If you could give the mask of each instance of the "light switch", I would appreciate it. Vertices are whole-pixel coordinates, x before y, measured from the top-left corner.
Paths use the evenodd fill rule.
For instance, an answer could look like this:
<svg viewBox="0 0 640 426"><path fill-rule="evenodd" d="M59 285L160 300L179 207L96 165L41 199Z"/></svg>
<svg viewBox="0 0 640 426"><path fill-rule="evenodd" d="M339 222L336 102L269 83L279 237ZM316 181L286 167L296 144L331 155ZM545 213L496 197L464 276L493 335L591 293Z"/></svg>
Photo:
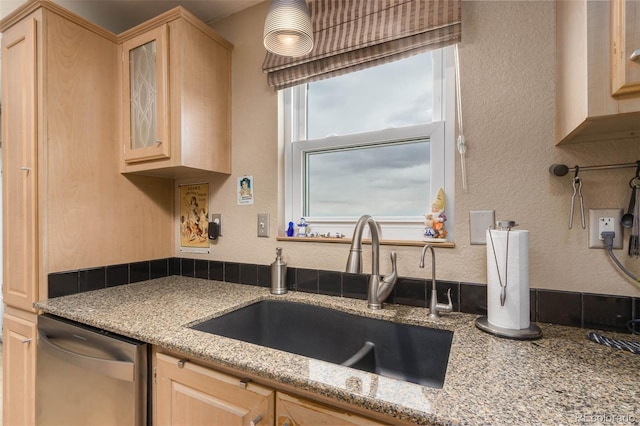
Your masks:
<svg viewBox="0 0 640 426"><path fill-rule="evenodd" d="M257 217L257 236L260 237L269 237L269 214L267 213L259 213Z"/></svg>
<svg viewBox="0 0 640 426"><path fill-rule="evenodd" d="M480 210L478 211L470 211L469 219L470 229L470 244L475 245L486 245L486 233L487 229L495 224L495 210Z"/></svg>

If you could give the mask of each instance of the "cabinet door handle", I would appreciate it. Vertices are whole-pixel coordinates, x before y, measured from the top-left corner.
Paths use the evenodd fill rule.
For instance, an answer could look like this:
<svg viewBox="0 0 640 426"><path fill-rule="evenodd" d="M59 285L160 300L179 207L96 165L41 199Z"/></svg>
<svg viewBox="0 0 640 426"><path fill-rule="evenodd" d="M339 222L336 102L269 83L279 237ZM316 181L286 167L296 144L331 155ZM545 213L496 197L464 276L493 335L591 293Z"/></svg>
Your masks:
<svg viewBox="0 0 640 426"><path fill-rule="evenodd" d="M31 171L31 167L23 166L22 167L21 165L20 170L26 171L28 171L26 172Z"/></svg>
<svg viewBox="0 0 640 426"><path fill-rule="evenodd" d="M636 62L640 60L640 49L636 49L631 55L629 59L631 61L636 61Z"/></svg>
<svg viewBox="0 0 640 426"><path fill-rule="evenodd" d="M25 343L29 343L33 340L30 338L26 338L19 341L24 344Z"/></svg>
<svg viewBox="0 0 640 426"><path fill-rule="evenodd" d="M161 145L162 143L162 141L158 139L157 138L155 142L157 145Z"/></svg>
<svg viewBox="0 0 640 426"><path fill-rule="evenodd" d="M253 419L250 423L250 426L255 426L259 424L263 418L263 416L262 415L258 415L257 417Z"/></svg>

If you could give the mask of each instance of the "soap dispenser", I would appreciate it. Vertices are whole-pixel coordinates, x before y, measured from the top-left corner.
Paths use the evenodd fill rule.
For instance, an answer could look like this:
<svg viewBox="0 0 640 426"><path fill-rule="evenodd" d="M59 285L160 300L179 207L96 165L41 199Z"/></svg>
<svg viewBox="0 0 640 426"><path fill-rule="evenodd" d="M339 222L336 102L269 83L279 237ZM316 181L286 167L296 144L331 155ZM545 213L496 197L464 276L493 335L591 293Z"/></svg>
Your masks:
<svg viewBox="0 0 640 426"><path fill-rule="evenodd" d="M282 248L277 246L276 251L276 257L275 261L271 265L271 293L277 295L283 294L287 293L286 280L286 276L287 264L282 261Z"/></svg>

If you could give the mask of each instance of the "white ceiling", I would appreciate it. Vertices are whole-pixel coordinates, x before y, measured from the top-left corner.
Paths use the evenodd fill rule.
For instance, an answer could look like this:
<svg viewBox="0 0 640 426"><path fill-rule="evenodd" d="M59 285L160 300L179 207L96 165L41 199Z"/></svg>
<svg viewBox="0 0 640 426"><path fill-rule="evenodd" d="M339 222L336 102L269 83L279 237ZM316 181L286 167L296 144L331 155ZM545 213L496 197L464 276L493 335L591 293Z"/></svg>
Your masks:
<svg viewBox="0 0 640 426"><path fill-rule="evenodd" d="M55 2L104 28L117 34L178 5L182 6L205 22L210 23L224 18L266 0L54 0ZM4 16L25 2L21 0L0 0L0 17Z"/></svg>

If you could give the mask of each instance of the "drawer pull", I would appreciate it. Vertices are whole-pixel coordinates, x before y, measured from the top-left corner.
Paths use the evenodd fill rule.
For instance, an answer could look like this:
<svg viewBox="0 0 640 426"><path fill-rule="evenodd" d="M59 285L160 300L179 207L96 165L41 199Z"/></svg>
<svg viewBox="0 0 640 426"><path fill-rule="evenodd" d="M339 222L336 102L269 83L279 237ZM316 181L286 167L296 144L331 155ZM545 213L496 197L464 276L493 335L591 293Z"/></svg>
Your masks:
<svg viewBox="0 0 640 426"><path fill-rule="evenodd" d="M636 61L636 62L640 60L640 49L636 49L631 55L629 59L631 61Z"/></svg>
<svg viewBox="0 0 640 426"><path fill-rule="evenodd" d="M250 423L250 426L255 426L259 424L263 417L262 415L258 415L257 417L253 419Z"/></svg>
<svg viewBox="0 0 640 426"><path fill-rule="evenodd" d="M21 165L20 170L26 171L28 171L26 172L31 171L31 167L23 166L22 167Z"/></svg>
<svg viewBox="0 0 640 426"><path fill-rule="evenodd" d="M186 360L184 359L180 359L177 363L178 368L184 368L185 364L186 364Z"/></svg>
<svg viewBox="0 0 640 426"><path fill-rule="evenodd" d="M244 389L246 389L249 382L251 382L251 379L249 378L242 378L244 379L240 379L239 385Z"/></svg>
<svg viewBox="0 0 640 426"><path fill-rule="evenodd" d="M30 338L26 338L19 341L24 344L25 343L30 343L32 339Z"/></svg>

